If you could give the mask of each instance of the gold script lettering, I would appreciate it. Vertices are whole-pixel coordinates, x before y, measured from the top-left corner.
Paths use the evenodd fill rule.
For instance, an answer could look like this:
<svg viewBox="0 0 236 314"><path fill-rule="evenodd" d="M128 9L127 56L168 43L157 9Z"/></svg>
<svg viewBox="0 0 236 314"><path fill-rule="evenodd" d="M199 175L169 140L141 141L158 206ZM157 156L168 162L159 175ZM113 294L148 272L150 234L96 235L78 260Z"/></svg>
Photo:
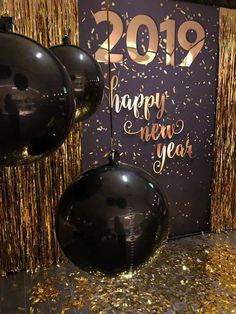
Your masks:
<svg viewBox="0 0 236 314"><path fill-rule="evenodd" d="M149 126L142 127L138 130L136 131L132 131L132 129L133 125L131 121L126 121L124 124L124 129L125 133L133 135L134 134L139 134L140 139L146 142L148 142L151 140L157 141L159 138L166 139L166 138L171 139L174 135L179 134L183 131L184 127L184 122L183 120L179 120L174 124L167 125L155 123Z"/></svg>
<svg viewBox="0 0 236 314"><path fill-rule="evenodd" d="M134 118L139 118L142 113L144 118L147 122L150 119L151 115L150 109L154 107L158 110L156 116L157 119L161 119L165 111L166 101L166 95L165 93L161 95L159 92L154 95L146 96L141 93L133 98L128 94L122 96L116 95L116 90L119 85L119 80L117 75L114 75L111 79L111 104L114 109L118 114L122 109L126 109L129 111L133 111Z"/></svg>
<svg viewBox="0 0 236 314"><path fill-rule="evenodd" d="M155 173L160 174L165 166L166 158L172 159L176 156L179 157L184 158L186 154L191 158L193 158L192 145L189 144L189 138L187 138L185 144L186 145L178 144L176 147L173 141L168 144L169 145L158 143L156 147L156 154L159 159L153 163L153 169Z"/></svg>

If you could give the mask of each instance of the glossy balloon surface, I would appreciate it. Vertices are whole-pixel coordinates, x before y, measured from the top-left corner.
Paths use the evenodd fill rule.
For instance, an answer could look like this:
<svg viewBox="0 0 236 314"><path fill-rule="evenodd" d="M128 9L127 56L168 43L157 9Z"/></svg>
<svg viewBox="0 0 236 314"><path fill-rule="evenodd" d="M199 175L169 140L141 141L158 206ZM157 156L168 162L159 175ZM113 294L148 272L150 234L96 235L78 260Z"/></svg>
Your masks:
<svg viewBox="0 0 236 314"><path fill-rule="evenodd" d="M123 164L109 164L87 171L77 180L69 186L62 196L56 214L56 231L59 242L64 253L71 261L82 269L88 271L99 271L107 275L115 275L120 272L132 270L147 260L162 243L167 236L168 230L168 212L166 202L158 185L149 174L140 169Z"/></svg>
<svg viewBox="0 0 236 314"><path fill-rule="evenodd" d="M61 145L67 136L71 126L75 111L73 91L69 76L64 68L61 64L50 51L29 38L12 33L0 33L0 165L8 166L24 164L35 161L47 155Z"/></svg>
<svg viewBox="0 0 236 314"><path fill-rule="evenodd" d="M88 118L90 116L95 112L102 99L104 87L104 81L102 72L100 66L94 58L84 50L78 47L73 45L69 45L68 44L55 46L50 48L51 50L65 66L70 76L74 90L74 93L76 101L76 121L81 121Z"/></svg>

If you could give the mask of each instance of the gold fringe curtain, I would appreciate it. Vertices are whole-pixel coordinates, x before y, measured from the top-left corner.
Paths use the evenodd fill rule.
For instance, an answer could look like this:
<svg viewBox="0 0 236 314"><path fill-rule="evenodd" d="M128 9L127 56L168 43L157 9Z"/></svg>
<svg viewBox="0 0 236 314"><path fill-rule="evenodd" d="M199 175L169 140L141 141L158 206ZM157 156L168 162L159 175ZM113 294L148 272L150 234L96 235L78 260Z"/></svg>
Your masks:
<svg viewBox="0 0 236 314"><path fill-rule="evenodd" d="M211 216L211 231L216 232L236 228L236 204L235 200L236 196L236 149L235 145L236 135L236 10L220 9L219 36L219 42L220 46L219 57L218 90L218 94L216 116L215 143L215 158L214 173L212 191Z"/></svg>
<svg viewBox="0 0 236 314"><path fill-rule="evenodd" d="M80 125L76 125L63 145L51 156L41 161L28 166L0 168L0 273L16 271L23 269L34 270L40 266L47 266L60 260L61 253L54 233L54 212L59 198L67 185L80 173L81 161ZM78 45L78 0L6 0L0 8L1 15L8 14L14 17L16 28L18 33L31 37L45 46L48 46L61 43L61 39L64 32L71 29L71 42Z"/></svg>

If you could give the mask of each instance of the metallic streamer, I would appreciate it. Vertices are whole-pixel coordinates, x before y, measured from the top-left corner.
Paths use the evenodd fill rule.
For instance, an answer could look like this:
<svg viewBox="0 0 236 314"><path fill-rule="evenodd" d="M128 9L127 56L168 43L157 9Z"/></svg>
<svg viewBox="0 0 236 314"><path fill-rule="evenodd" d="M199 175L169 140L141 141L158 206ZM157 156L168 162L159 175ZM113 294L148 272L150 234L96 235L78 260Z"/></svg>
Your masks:
<svg viewBox="0 0 236 314"><path fill-rule="evenodd" d="M211 214L211 231L216 232L236 228L236 208L235 204L236 186L236 149L235 145L236 135L236 10L220 9L219 38L220 47L219 56L218 92L216 116L215 143L215 158L214 173L212 191Z"/></svg>
<svg viewBox="0 0 236 314"><path fill-rule="evenodd" d="M18 271L23 269L34 270L41 266L47 266L53 263L57 263L61 258L61 253L57 243L54 228L54 211L60 196L66 187L80 172L81 164L80 125L76 125L64 144L54 153L47 158L34 164L20 167L12 167L0 168L0 274L5 272ZM78 0L6 0L0 7L1 15L8 14L14 17L16 32L30 37L44 45L49 46L61 43L62 35L70 30L71 42L78 45Z"/></svg>

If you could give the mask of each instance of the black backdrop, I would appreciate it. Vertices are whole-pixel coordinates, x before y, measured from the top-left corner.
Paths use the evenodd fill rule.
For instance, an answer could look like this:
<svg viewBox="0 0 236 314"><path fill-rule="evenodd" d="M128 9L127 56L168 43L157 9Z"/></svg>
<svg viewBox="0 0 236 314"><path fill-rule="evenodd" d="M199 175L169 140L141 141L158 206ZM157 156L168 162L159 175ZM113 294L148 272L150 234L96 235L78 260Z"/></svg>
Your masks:
<svg viewBox="0 0 236 314"><path fill-rule="evenodd" d="M122 23L123 31L118 41L111 52L123 55L123 63L112 63L113 91L113 110L115 145L120 152L122 161L142 168L151 173L163 188L169 201L171 230L171 235L181 235L209 230L211 185L213 158L215 112L218 54L218 9L214 7L176 1L133 0L125 1L112 1L111 9ZM105 97L97 113L84 123L83 139L82 144L84 170L106 162L104 155L109 151L110 133L109 114L107 97ZM103 21L98 21L98 12L105 9L105 1L94 1L88 6L86 0L80 0L80 45L94 55L106 38L107 25L104 16ZM136 44L140 52L143 46L147 47L151 40L150 29L145 25L146 21L152 19L159 31L158 36L159 40L158 49L152 62L144 64L137 63L128 51L128 46L132 45L127 38L127 33L133 20L142 15L137 33ZM133 111L123 107L119 112L114 107L117 99L127 104L129 98L132 101L141 94L148 97L166 96L164 112L160 119L156 118L157 110L153 106L150 110L150 119L146 121L141 107L138 118ZM136 131L145 126L151 126L156 123L164 126L176 124L180 119L184 125L183 130L171 138L161 138L157 140L143 141L138 134L131 135L124 131L125 123L132 124L131 131ZM192 158L187 154L183 157L166 158L160 175L154 172L154 164L163 159L158 157L156 152L158 144L162 147L182 144L185 148L192 145ZM205 36L202 47L196 56L190 50L186 51L180 44L182 36L180 30L186 21L191 23L185 39L193 44L189 49L193 48L197 41L195 27L203 27ZM175 59L172 65L167 65L166 52L166 40L167 32L160 31L163 24L166 20L171 20L171 26L175 25L170 38L175 39ZM106 81L108 77L108 63L100 62ZM180 64L188 53L189 59L189 66L184 66ZM116 34L118 24L116 21L112 27Z"/></svg>

